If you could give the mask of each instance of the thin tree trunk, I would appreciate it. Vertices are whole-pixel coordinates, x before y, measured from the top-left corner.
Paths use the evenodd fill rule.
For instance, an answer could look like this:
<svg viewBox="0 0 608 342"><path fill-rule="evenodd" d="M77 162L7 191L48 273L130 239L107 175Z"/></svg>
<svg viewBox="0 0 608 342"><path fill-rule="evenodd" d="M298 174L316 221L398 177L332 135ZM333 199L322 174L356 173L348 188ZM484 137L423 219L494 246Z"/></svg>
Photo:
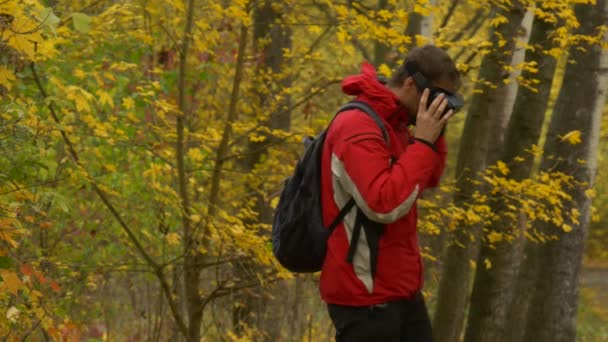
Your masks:
<svg viewBox="0 0 608 342"><path fill-rule="evenodd" d="M519 258L514 255L518 249L517 238L524 233L512 228L514 222L504 223L499 220L491 229L509 236L515 235L516 239L512 242L506 240L500 241L491 246L486 242L482 244L478 262L472 295L465 341L520 341L506 338L512 336L507 328L508 321L519 319L508 314L512 298L514 281ZM553 57L543 53L551 47L552 42L547 38L555 26L541 20L536 20L533 25L529 45L533 47L526 55L526 62L536 62L539 67L539 73L535 74L525 71L522 76L527 79L535 78L540 81L538 93L521 86L507 131L503 149L498 159L510 163L517 157L523 157L527 148L534 144L538 143L548 103L557 62ZM528 177L531 173L534 160L530 157L523 162L513 163L509 177L519 181ZM499 213L503 205L499 198L491 203L493 212ZM486 258L493 264L489 270L481 266Z"/></svg>
<svg viewBox="0 0 608 342"><path fill-rule="evenodd" d="M415 39L416 35L420 35L421 33L421 25L422 17L421 15L413 11L409 13L408 18L408 24L405 33L408 37L409 35L412 39L412 43L410 47L416 46L415 45Z"/></svg>
<svg viewBox="0 0 608 342"><path fill-rule="evenodd" d="M560 94L556 104L544 150L544 159L540 169L547 171L557 171L571 174L575 179L575 184L570 193L574 201L564 207L564 213L576 208L580 213L579 224L573 224L572 231L566 233L559 227L548 225L541 227L558 236L560 240L552 240L538 247L539 267L524 336L524 341L543 342L547 341L568 342L575 341L576 333L576 318L579 296L578 292L579 278L590 216L591 199L584 192L593 185L597 166L600 122L608 91L608 55L598 46L585 47L584 51L575 47L571 48L569 57L572 62L567 65ZM597 34L597 27L608 22L608 0L598 0L595 5L576 5L575 12L581 25L577 33L587 35ZM582 143L572 145L562 140L561 136L576 129L581 132ZM604 36L604 45L608 40L608 36Z"/></svg>
<svg viewBox="0 0 608 342"><path fill-rule="evenodd" d="M490 110L496 112L495 117L491 122L490 131L498 134L495 138L496 143L492 144L488 147L488 157L487 164L491 165L495 163L499 160L506 160L509 156L501 155L507 146L503 147L505 143L504 139L506 134L508 124L512 114L519 89L516 79L521 75L521 70L516 67L523 62L525 57L525 48L514 47L513 52L513 57L510 64L514 71L510 72L508 76L508 84L497 89L497 101ZM520 27L515 38L524 43L528 43L530 36L530 32L532 28L533 14L533 10L527 10ZM550 40L544 36L542 42L550 43ZM529 77L533 77L536 75L530 74Z"/></svg>
<svg viewBox="0 0 608 342"><path fill-rule="evenodd" d="M455 204L461 205L467 202L479 187L469 182L480 171L485 169L489 145L494 144L499 133L491 131L491 121L496 119L497 113L491 110L500 99L505 72L504 67L511 64L515 41L511 39L501 48L498 43L499 37L516 37L526 10L517 1L513 6L507 11L497 13L508 17L507 23L499 26L492 35L494 50L484 57L480 69L479 78L498 87L485 89L484 92L473 97L466 120L461 143L456 172L458 181L457 186L459 190L455 196ZM459 341L462 331L469 294L471 272L470 261L475 260L478 249L478 241L470 239L470 235L476 237L480 236L481 227L473 227L465 229L461 229L456 232L456 238L461 243L448 246L439 287L437 310L434 317L434 326L435 340L443 342Z"/></svg>
<svg viewBox="0 0 608 342"><path fill-rule="evenodd" d="M420 30L420 34L428 39L428 43L433 43L433 33L434 15L432 14L430 15L421 17ZM437 5L437 0L430 0L430 5L434 7L435 6Z"/></svg>
<svg viewBox="0 0 608 342"><path fill-rule="evenodd" d="M238 117L237 104L239 99L240 87L242 79L244 66L244 59L246 52L246 47L248 32L248 28L245 24L241 24L237 62L228 114L219 147L216 153L215 163L212 175L210 197L207 209L207 215L203 237L208 244L209 240L206 236L209 224L216 215L220 192L220 184L223 172L223 164L229 152L229 141L232 135L232 126Z"/></svg>
<svg viewBox="0 0 608 342"><path fill-rule="evenodd" d="M288 11L286 2L274 1L262 1L254 10L254 34L255 54L261 56L257 71L264 72L268 70L274 75L282 74L286 65L283 50L292 48L292 32L291 28L281 25L281 17ZM267 315L253 315L256 309L267 309L267 299L263 291L259 292L254 295L252 291L243 291L235 296L239 303L233 310L233 325L237 334L241 333L244 326L260 326L262 318ZM267 136L266 140L259 142L248 141L246 156L243 162L244 171L251 174L267 152L269 147L274 141L273 136ZM290 113L284 113L281 108L290 106L288 95L282 104L277 106L277 110L271 113L268 121L263 123L263 126L273 129L289 130L290 124ZM272 210L261 195L256 195L256 204L257 220L244 223L251 226L261 223L271 223ZM259 267L252 262L244 261L235 266L235 270L238 278L248 277L252 278L251 274L255 274ZM260 106L264 111L269 104L267 100L274 98L274 94L263 91L258 94ZM278 83L281 90L291 87L291 76L277 81L274 77L272 82ZM273 89L272 84L260 84L260 89ZM263 40L268 40L267 46L259 47L258 43ZM272 320L281 319L268 310ZM255 189L250 189L253 194Z"/></svg>
<svg viewBox="0 0 608 342"><path fill-rule="evenodd" d="M182 224L184 243L184 290L188 320L188 338L192 341L199 341L202 318L202 300L199 293L200 281L199 251L195 246L197 238L197 231L193 228L190 216L192 215L185 166L185 125L190 114L187 107L186 98L187 87L186 83L187 69L187 62L191 40L191 35L193 26L194 6L194 0L189 0L186 10L186 22L183 35L180 55L178 93L178 104L180 112L176 119L176 153L178 176L178 187L182 210Z"/></svg>

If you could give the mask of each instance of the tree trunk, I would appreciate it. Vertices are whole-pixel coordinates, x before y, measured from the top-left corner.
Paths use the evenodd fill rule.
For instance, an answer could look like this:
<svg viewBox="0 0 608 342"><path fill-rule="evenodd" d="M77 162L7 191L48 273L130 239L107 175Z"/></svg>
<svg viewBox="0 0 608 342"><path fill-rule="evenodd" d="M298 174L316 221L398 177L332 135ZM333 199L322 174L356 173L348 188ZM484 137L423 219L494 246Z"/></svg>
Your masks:
<svg viewBox="0 0 608 342"><path fill-rule="evenodd" d="M510 9L496 13L508 17L508 22L497 27L492 36L492 42L495 49L483 58L478 78L497 86L497 88L486 87L483 92L473 97L466 120L461 142L456 172L458 181L457 186L459 190L455 195L455 204L461 205L467 202L478 187L470 182L480 170L485 169L488 152L488 145L495 144L500 132L491 132L491 122L496 119L498 112L493 110L502 96L505 87L503 81L505 73L504 67L511 64L514 47L514 40L508 40L506 44L499 48L499 37L516 37L526 10L517 1ZM469 238L470 234L475 237L480 236L481 227L470 228L457 230L456 237L461 244L454 243L448 247L439 288L437 310L434 317L435 340L445 342L458 341L461 335L470 288L469 282L471 274L470 260L474 260L478 249L478 243Z"/></svg>
<svg viewBox="0 0 608 342"><path fill-rule="evenodd" d="M274 75L281 74L286 63L283 51L292 47L292 32L289 27L281 25L279 19L287 12L286 3L265 1L254 9L254 37L256 54L260 56L258 70L262 72L268 70ZM240 304L233 309L233 324L238 335L244 326L258 326L254 312L256 308L262 309L267 307L263 293L241 292L236 297ZM247 149L243 162L243 166L246 172L251 173L267 152L270 145L274 140L270 135L262 142L248 142ZM263 125L272 129L290 130L290 114L282 111L282 107L289 107L289 97L285 98L284 105L278 106L276 111L271 113L269 121L265 122ZM272 211L262 196L256 195L256 201L257 221L247 223L254 225L261 222L271 223ZM237 278L245 279L250 274L255 273L257 266L253 263L245 261L236 266ZM263 109L269 105L267 99L275 97L263 91L258 94L260 106ZM280 90L291 87L291 78L287 77L278 81L273 79L272 83L278 83ZM261 47L256 43L267 38L269 43ZM272 89L271 84L260 84L260 89ZM258 315L258 319L264 315Z"/></svg>
<svg viewBox="0 0 608 342"><path fill-rule="evenodd" d="M513 241L502 240L491 246L486 242L482 244L478 260L469 313L465 341L519 341L520 339L508 339L510 329L506 329L507 321L519 319L507 314L512 300L513 284L519 259L515 254L519 246L517 238ZM526 79L536 78L540 81L538 93L522 86L518 91L518 95L504 141L503 147L498 159L510 164L511 168L510 178L520 181L530 176L534 160L531 156L523 162L509 163L516 157L523 157L527 148L534 144L538 143L548 103L557 62L553 57L544 53L553 43L547 38L555 26L540 19L534 22L529 45L533 47L526 55L526 62L536 62L539 67L539 73L535 74L525 71L522 76ZM492 229L501 233L518 237L523 233L512 229L513 222L497 221ZM499 198L491 203L493 212L499 213L503 204ZM490 269L481 266L487 258L493 263Z"/></svg>
<svg viewBox="0 0 608 342"><path fill-rule="evenodd" d="M187 64L191 39L191 33L193 28L194 0L188 0L187 14L180 53L178 95L178 105L181 113L176 117L176 154L178 174L178 181L177 185L182 207L182 225L184 240L184 275L183 282L188 322L188 334L187 339L192 342L200 340L200 331L202 320L202 300L199 293L200 283L200 270L199 261L200 256L198 250L194 247L197 233L193 227L190 218L192 210L187 181L187 174L185 166L186 129L187 121L190 115L186 101L187 86L186 81L188 69Z"/></svg>
<svg viewBox="0 0 608 342"><path fill-rule="evenodd" d="M509 80L507 85L500 88L497 101L491 110L496 111L495 118L491 122L490 131L498 133L495 144L491 144L488 148L488 157L487 164L491 165L495 163L499 160L510 160L511 157L507 155L502 155L504 150L506 130L512 115L519 88L517 81L517 77L521 75L521 71L516 67L524 61L526 53L524 48L513 48L513 57L511 61L511 66L514 70L508 76ZM520 27L515 38L525 43L529 41L531 32L533 19L534 15L532 10L527 10ZM550 40L545 38L546 36L539 39L548 44ZM524 77L534 77L534 74L529 74ZM518 149L511 152L520 153ZM546 69L542 71L546 74ZM537 143L536 139L533 143ZM527 94L532 95L533 93Z"/></svg>
<svg viewBox="0 0 608 342"><path fill-rule="evenodd" d="M579 298L578 293L579 277L590 216L591 199L584 192L593 185L596 172L600 122L608 91L608 56L602 50L600 45L587 47L583 50L576 47L570 49L570 62L566 68L563 85L555 107L544 151L544 159L540 169L547 171L557 171L570 174L575 178L574 187L571 191L573 202L565 206L564 213L576 208L580 213L580 224L573 224L572 231L567 233L559 227L547 225L543 228L560 238L538 246L539 267L524 336L524 341L542 342L547 341L574 341L576 336L576 328L575 324ZM597 27L608 22L608 0L598 0L595 5L576 5L575 11L580 24L577 34L592 35L597 34ZM563 141L562 136L576 129L582 133L582 143L573 145ZM604 45L608 40L608 36L604 36Z"/></svg>
<svg viewBox="0 0 608 342"><path fill-rule="evenodd" d="M433 36L434 28L433 30L434 19L434 15L432 14L430 15L421 17L420 28L420 34L428 39L428 43L433 43ZM430 5L434 7L435 6L437 6L437 0L430 0Z"/></svg>
<svg viewBox="0 0 608 342"><path fill-rule="evenodd" d="M411 11L408 16L408 24L406 28L405 34L413 39L408 46L408 50L416 46L416 36L421 34L421 28L422 16L415 12Z"/></svg>

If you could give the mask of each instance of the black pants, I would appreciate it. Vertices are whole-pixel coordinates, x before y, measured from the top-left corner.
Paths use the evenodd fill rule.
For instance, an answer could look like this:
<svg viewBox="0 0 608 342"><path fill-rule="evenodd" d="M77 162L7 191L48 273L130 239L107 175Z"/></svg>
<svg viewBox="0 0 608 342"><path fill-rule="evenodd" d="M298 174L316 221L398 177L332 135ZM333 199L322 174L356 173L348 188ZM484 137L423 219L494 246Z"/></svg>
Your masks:
<svg viewBox="0 0 608 342"><path fill-rule="evenodd" d="M330 316L336 329L336 342L368 342L384 341L407 342L432 342L432 331L428 312L422 294L418 293L410 300L402 300L369 307L354 307L329 304L328 308Z"/></svg>

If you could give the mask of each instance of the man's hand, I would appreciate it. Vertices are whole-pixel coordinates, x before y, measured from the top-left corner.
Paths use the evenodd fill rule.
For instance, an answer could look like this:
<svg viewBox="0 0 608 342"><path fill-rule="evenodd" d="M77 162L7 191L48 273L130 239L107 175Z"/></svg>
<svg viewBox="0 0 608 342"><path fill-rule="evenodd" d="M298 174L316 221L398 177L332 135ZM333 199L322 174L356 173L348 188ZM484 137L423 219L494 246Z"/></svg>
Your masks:
<svg viewBox="0 0 608 342"><path fill-rule="evenodd" d="M444 94L438 95L427 109L427 103L430 93L429 89L425 89L421 97L416 120L415 138L427 141L427 142L434 143L440 135L447 122L454 113L453 109L449 111L442 117L448 103L448 102Z"/></svg>

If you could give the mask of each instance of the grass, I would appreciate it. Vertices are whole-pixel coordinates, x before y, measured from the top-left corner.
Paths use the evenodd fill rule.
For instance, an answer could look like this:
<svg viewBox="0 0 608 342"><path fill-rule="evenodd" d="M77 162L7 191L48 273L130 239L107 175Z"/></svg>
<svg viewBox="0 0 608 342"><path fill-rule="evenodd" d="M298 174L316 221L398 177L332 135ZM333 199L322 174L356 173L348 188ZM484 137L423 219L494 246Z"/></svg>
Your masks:
<svg viewBox="0 0 608 342"><path fill-rule="evenodd" d="M584 342L608 342L608 295L606 289L602 289L587 287L583 287L581 290L580 302L577 320L577 341Z"/></svg>

